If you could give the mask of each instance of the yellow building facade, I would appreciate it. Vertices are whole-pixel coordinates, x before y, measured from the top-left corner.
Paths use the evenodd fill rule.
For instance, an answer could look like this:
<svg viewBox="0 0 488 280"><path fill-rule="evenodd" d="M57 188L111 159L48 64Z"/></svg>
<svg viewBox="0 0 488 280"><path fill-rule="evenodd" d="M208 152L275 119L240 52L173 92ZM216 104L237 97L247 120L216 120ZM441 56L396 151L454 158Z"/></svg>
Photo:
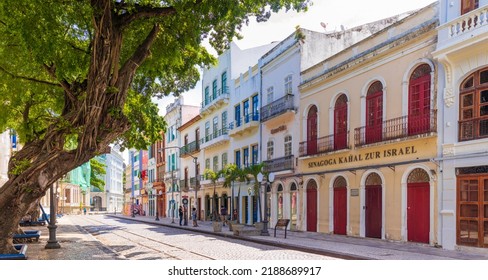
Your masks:
<svg viewBox="0 0 488 280"><path fill-rule="evenodd" d="M436 244L438 197L436 186L437 163L433 161L437 154L436 89L436 67L431 54L436 45L437 5L434 3L316 65L302 72L302 82L300 86L300 138L298 168L303 184L304 212L301 230L356 236Z"/></svg>

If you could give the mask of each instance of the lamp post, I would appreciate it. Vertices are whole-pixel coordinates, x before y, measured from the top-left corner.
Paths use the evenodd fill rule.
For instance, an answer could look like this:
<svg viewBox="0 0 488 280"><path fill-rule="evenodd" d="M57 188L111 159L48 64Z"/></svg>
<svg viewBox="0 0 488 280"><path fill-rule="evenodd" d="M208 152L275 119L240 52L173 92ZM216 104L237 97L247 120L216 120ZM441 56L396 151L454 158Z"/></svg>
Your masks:
<svg viewBox="0 0 488 280"><path fill-rule="evenodd" d="M160 219L159 220L158 204L158 198L161 194L162 196L162 191L160 190L155 194L156 198L155 204L156 212L156 219L154 220L159 221Z"/></svg>
<svg viewBox="0 0 488 280"><path fill-rule="evenodd" d="M268 227L268 216L267 197L267 191L269 184L273 182L275 177L274 173L269 173L266 179L266 182L264 192L264 213L263 228L261 232L262 237L263 236L269 236ZM264 179L264 175L260 172L257 177L258 181L262 183Z"/></svg>
<svg viewBox="0 0 488 280"><path fill-rule="evenodd" d="M192 157L195 167L195 197L194 206L197 211L199 211L198 207L197 198L197 193L199 185L198 171L197 166L198 168L198 164L197 162L198 158L188 154L191 158Z"/></svg>
<svg viewBox="0 0 488 280"><path fill-rule="evenodd" d="M55 202L54 187L52 184L50 187L50 215L48 228L49 230L49 239L46 244L45 249L57 249L62 247L60 245L56 238L56 227L57 229L56 220L56 209Z"/></svg>
<svg viewBox="0 0 488 280"><path fill-rule="evenodd" d="M135 218L135 198L133 195L132 200L132 206L131 213L132 211L131 216L133 218Z"/></svg>

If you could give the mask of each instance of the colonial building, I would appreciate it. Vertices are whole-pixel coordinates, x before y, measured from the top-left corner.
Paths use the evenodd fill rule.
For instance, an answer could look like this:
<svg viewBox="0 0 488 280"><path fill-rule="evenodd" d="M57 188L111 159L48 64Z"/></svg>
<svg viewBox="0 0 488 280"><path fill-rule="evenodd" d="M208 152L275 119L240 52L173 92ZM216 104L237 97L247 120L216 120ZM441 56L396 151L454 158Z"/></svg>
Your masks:
<svg viewBox="0 0 488 280"><path fill-rule="evenodd" d="M269 191L267 205L269 212L271 224L275 224L277 220L283 218L290 219L289 228L306 230L302 223L305 209L301 207L303 200L299 191L303 179L297 175L297 161L299 150L299 129L302 118L298 113L300 102L298 87L301 81L300 73L320 61L337 53L347 47L397 21L399 17L397 16L338 32L321 33L299 28L261 57L259 61L262 83L260 104L262 104L260 117L261 123L261 158L266 164L268 171L276 174L275 181Z"/></svg>
<svg viewBox="0 0 488 280"><path fill-rule="evenodd" d="M437 69L432 57L437 42L438 4L434 3L405 17L367 38L302 72L302 81L300 85L299 132L300 141L298 166L301 178L296 182L303 182L303 223L299 229L345 235L436 244L438 240L437 230L439 226L438 214L437 163L432 161L437 155L436 77Z"/></svg>
<svg viewBox="0 0 488 280"><path fill-rule="evenodd" d="M441 0L439 13L440 21L437 46L434 56L439 62L439 72L438 87L441 94L438 99L439 113L440 143L438 164L440 165L439 186L443 193L439 196L440 242L445 249L455 249L461 246L488 247L488 167L487 163L488 127L488 0L451 1Z"/></svg>

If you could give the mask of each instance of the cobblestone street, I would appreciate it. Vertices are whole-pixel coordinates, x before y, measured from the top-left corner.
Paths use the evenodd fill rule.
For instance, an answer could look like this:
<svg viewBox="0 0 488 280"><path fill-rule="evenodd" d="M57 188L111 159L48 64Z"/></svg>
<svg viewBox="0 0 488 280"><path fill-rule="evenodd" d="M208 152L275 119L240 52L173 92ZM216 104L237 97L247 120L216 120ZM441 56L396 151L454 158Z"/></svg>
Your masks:
<svg viewBox="0 0 488 280"><path fill-rule="evenodd" d="M92 215L94 216L75 216L63 217L63 219L68 218L91 234L107 248L111 250L123 259L136 260L168 259L173 260L212 260L216 259L223 260L328 260L335 258L291 250L240 240L231 239L187 231L169 227L164 227L124 220L120 220L105 216Z"/></svg>

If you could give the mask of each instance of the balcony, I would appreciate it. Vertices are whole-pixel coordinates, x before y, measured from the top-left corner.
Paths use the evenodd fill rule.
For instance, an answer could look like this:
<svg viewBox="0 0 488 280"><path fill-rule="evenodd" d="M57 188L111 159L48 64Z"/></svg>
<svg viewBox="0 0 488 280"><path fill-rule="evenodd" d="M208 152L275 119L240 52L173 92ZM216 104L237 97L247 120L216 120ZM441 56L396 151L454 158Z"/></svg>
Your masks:
<svg viewBox="0 0 488 280"><path fill-rule="evenodd" d="M341 134L334 134L312 140L304 141L299 143L299 156L302 157L315 155L328 153L332 152L346 149L350 149L349 140L349 131Z"/></svg>
<svg viewBox="0 0 488 280"><path fill-rule="evenodd" d="M197 152L200 150L200 146L197 140L192 142L180 148L180 157L187 157L192 154Z"/></svg>
<svg viewBox="0 0 488 280"><path fill-rule="evenodd" d="M466 44L475 37L481 36L485 37L488 32L488 6L482 7L460 16L451 21L444 24L438 27L438 49L436 52L443 49L447 49L456 45L462 45Z"/></svg>
<svg viewBox="0 0 488 280"><path fill-rule="evenodd" d="M294 169L294 159L295 159L293 155L288 155L290 156L287 156L275 159L264 161L265 168L264 168L266 172L271 172L288 171L293 171Z"/></svg>
<svg viewBox="0 0 488 280"><path fill-rule="evenodd" d="M435 133L437 128L436 117L436 111L432 110L429 115L418 117L413 117L405 116L384 121L382 124L376 127L372 126L366 127L366 126L355 129L355 146L362 146L387 141L402 139L406 139L412 137L419 137L426 136L426 134Z"/></svg>
<svg viewBox="0 0 488 280"><path fill-rule="evenodd" d="M243 134L249 132L255 128L259 127L260 121L259 117L259 113L252 113L254 114L249 114L233 122L229 123L229 135L232 136L242 135Z"/></svg>
<svg viewBox="0 0 488 280"><path fill-rule="evenodd" d="M226 143L230 141L230 137L229 137L227 128L226 128L219 130L207 135L203 138L201 139L200 144L200 148L203 149L209 148L221 145Z"/></svg>
<svg viewBox="0 0 488 280"><path fill-rule="evenodd" d="M265 122L271 119L284 114L288 112L293 112L297 109L294 106L294 95L290 94L288 94L283 97L261 108L261 122Z"/></svg>
<svg viewBox="0 0 488 280"><path fill-rule="evenodd" d="M212 94L202 101L201 104L200 114L203 116L210 114L215 110L219 108L224 104L228 104L230 96L229 88L227 86L217 90L217 93L214 95Z"/></svg>

